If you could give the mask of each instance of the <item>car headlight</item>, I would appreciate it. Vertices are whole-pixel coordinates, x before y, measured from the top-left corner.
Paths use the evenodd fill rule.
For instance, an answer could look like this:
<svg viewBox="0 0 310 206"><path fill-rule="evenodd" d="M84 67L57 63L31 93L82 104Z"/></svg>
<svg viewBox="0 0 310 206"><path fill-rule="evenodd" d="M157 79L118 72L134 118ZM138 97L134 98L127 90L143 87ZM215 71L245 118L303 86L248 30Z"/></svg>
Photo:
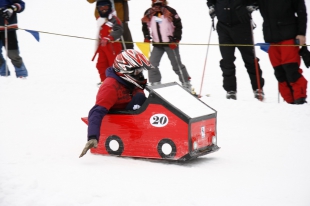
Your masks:
<svg viewBox="0 0 310 206"><path fill-rule="evenodd" d="M215 145L217 145L217 138L218 137L214 136L212 138L212 143Z"/></svg>
<svg viewBox="0 0 310 206"><path fill-rule="evenodd" d="M193 148L195 151L198 147L198 145L197 141L194 141L193 144Z"/></svg>

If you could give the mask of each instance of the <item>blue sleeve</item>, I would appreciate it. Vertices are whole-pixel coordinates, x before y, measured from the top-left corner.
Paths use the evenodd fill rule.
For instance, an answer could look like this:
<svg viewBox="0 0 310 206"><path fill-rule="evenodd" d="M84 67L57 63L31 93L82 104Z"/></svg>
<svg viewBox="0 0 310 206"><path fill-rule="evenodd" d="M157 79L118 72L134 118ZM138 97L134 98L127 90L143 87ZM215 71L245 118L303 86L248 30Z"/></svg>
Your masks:
<svg viewBox="0 0 310 206"><path fill-rule="evenodd" d="M24 11L25 7L25 2L21 0L13 0L12 3L16 5L16 3L18 8L17 13L23 12L21 11Z"/></svg>
<svg viewBox="0 0 310 206"><path fill-rule="evenodd" d="M98 143L99 142L100 132L101 123L103 118L108 112L108 110L104 107L97 105L96 105L89 111L88 120L88 140L93 139L97 139Z"/></svg>

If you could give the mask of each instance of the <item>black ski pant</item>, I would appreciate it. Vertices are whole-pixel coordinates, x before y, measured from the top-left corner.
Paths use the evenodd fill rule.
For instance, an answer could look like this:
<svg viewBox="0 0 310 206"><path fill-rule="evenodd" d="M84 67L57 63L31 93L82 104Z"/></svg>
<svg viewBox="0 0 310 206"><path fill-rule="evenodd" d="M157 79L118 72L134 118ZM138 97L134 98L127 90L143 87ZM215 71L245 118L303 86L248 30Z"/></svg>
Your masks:
<svg viewBox="0 0 310 206"><path fill-rule="evenodd" d="M223 88L227 91L237 91L236 68L234 62L236 58L234 55L236 47L240 52L249 76L251 83L253 91L258 89L254 56L254 48L251 46L240 46L243 45L253 45L252 31L250 23L242 23L234 25L227 25L221 22L217 22L217 30L219 38L219 44L229 44L229 46L220 46L220 51L222 56L222 60L220 62L220 66L222 70L223 80ZM262 77L262 71L258 63L259 76L260 86L262 89L264 85L264 80ZM238 44L235 46L230 46L234 44Z"/></svg>

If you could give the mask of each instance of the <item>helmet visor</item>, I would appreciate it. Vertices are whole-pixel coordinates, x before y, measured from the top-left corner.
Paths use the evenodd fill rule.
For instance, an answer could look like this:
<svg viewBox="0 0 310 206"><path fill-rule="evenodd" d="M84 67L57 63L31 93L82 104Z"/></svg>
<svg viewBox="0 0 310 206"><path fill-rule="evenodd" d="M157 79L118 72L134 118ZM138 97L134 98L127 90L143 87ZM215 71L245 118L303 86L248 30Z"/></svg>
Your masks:
<svg viewBox="0 0 310 206"><path fill-rule="evenodd" d="M143 67L139 67L139 68L134 69L133 75L138 75L143 71Z"/></svg>

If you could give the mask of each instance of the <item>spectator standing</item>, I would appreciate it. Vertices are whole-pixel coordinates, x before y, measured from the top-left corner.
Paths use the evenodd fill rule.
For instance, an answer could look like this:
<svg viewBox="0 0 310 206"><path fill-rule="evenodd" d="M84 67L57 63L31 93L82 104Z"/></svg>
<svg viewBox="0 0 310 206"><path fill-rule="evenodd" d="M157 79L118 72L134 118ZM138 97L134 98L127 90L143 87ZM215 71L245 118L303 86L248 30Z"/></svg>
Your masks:
<svg viewBox="0 0 310 206"><path fill-rule="evenodd" d="M143 75L143 70L148 70L153 68L144 55L134 50L125 50L116 56L113 66L107 69L107 77L102 84L97 94L96 103L90 111L88 117L88 141L80 156L81 158L92 147L96 148L98 143L100 140L100 129L102 120L110 109L119 110L135 110L140 108L146 99L144 91L147 81Z"/></svg>
<svg viewBox="0 0 310 206"><path fill-rule="evenodd" d="M280 94L287 103L292 104L302 104L306 103L307 91L307 81L302 74L302 70L300 67L300 63L301 59L299 53L299 46L282 46L285 45L303 45L306 43L307 17L307 13L304 0L251 0L250 3L257 3L262 17L263 17L263 31L265 42L270 43L271 45L268 52L270 61L274 69L274 73L277 80Z"/></svg>
<svg viewBox="0 0 310 206"><path fill-rule="evenodd" d="M123 25L123 37L125 42L126 49L133 49L134 47L133 41L130 29L129 28L128 23L130 19L129 18L129 10L128 1L130 0L114 0L114 5L117 17L120 19ZM100 17L98 12L96 8L95 10L95 18L97 19ZM93 3L97 1L95 0L86 0L90 3ZM125 49L124 47L123 49Z"/></svg>
<svg viewBox="0 0 310 206"><path fill-rule="evenodd" d="M178 75L183 87L191 92L191 84L190 80L191 78L188 73L186 67L182 64L179 51L179 43L182 37L182 24L181 19L178 14L176 10L169 6L167 6L167 0L152 0L152 7L146 10L142 19L142 31L144 35L144 42L153 42L153 48L150 55L150 60L151 64L156 68L148 71L148 75L151 85L161 84L161 74L159 68L159 64L162 57L165 52L166 52L173 68L174 72Z"/></svg>
<svg viewBox="0 0 310 206"><path fill-rule="evenodd" d="M122 24L118 17L114 16L112 10L112 3L108 0L97 0L96 7L101 18L104 18L104 23L103 23L99 32L99 43L98 48L96 54L98 53L98 58L96 66L100 76L101 81L98 85L101 85L101 82L103 82L106 77L106 69L112 65L116 56L121 52L122 48L121 43L118 41L123 33L123 29Z"/></svg>
<svg viewBox="0 0 310 206"><path fill-rule="evenodd" d="M222 58L220 61L220 66L222 71L223 81L223 88L227 93L225 98L237 100L237 88L236 67L234 63L236 59L234 55L236 47L240 52L249 76L253 92L254 92L254 97L260 100L264 100L264 94L262 89L264 85L264 80L262 76L262 71L258 63L258 58L255 57L253 46L240 46L243 45L253 45L253 35L251 18L252 6L248 5L248 8L238 0L207 0L207 5L209 8L209 14L212 19L217 15L218 22L216 26L218 34L220 47L220 51ZM256 70L258 69L259 77L257 79ZM220 46L223 44L229 44L232 46ZM257 60L257 67L256 69L255 62ZM257 83L259 78L259 84Z"/></svg>
<svg viewBox="0 0 310 206"><path fill-rule="evenodd" d="M26 68L22 58L20 54L17 37L16 30L18 28L17 23L18 23L17 18L17 13L23 12L25 8L25 3L21 0L0 0L0 17L1 15L0 22L0 50L1 48L0 55L0 75L5 76L10 75L10 71L6 69L7 63L3 57L2 52L2 46L6 46L5 37L5 30L7 30L7 47L8 45L7 51L7 55L10 59L15 69L16 77L19 78L25 78L28 76L28 72Z"/></svg>

